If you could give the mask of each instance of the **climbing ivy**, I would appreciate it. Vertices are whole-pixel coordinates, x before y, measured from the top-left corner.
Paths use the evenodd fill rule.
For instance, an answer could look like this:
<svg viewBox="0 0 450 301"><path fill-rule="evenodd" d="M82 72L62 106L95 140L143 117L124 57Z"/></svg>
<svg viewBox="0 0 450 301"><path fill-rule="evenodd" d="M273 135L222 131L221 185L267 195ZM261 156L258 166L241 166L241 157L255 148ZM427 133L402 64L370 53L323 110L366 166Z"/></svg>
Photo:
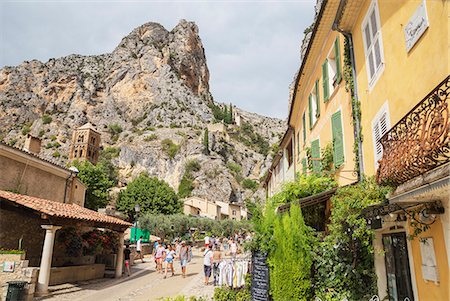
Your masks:
<svg viewBox="0 0 450 301"><path fill-rule="evenodd" d="M355 159L355 168L358 172L360 167L359 154L359 142L363 142L362 129L361 124L358 125L357 120L361 120L361 109L359 100L355 98L354 80L352 70L352 66L350 50L350 43L348 38L346 37L344 41L344 56L343 77L345 81L345 87L347 92L350 92L351 97L352 113L352 123L354 128L357 132L357 138L354 142L353 151Z"/></svg>

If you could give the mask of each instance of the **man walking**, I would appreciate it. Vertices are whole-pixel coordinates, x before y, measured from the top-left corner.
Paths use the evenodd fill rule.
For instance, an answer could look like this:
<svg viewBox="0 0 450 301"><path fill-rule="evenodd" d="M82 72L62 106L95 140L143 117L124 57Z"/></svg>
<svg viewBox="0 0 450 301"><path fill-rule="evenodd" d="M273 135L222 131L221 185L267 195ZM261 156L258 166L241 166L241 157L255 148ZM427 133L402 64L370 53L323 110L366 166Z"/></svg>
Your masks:
<svg viewBox="0 0 450 301"><path fill-rule="evenodd" d="M140 236L140 237L136 244L136 251L138 255L138 256L142 261L143 264L144 262L142 251L142 240L143 236Z"/></svg>
<svg viewBox="0 0 450 301"><path fill-rule="evenodd" d="M205 285L208 285L209 283L209 279L211 275L212 266L213 262L213 256L212 245L209 245L205 251L204 256L204 263Z"/></svg>
<svg viewBox="0 0 450 301"><path fill-rule="evenodd" d="M187 246L185 241L182 241L181 244L180 253L179 251L179 256L182 272L182 277L185 278L186 276L186 268L189 257L189 250Z"/></svg>

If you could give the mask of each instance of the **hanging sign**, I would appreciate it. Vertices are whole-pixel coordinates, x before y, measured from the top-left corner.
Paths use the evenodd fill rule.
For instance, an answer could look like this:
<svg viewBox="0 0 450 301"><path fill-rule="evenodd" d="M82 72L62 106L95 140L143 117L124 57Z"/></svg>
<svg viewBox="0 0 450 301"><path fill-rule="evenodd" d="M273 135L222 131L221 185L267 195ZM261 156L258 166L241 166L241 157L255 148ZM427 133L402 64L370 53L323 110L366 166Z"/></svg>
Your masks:
<svg viewBox="0 0 450 301"><path fill-rule="evenodd" d="M3 272L14 272L15 267L15 263L14 261L8 262L10 261L5 261L3 264Z"/></svg>
<svg viewBox="0 0 450 301"><path fill-rule="evenodd" d="M429 27L429 23L427 15L426 6L425 0L419 5L419 6L404 28L404 32L407 52L409 52L415 44L424 33L427 28Z"/></svg>
<svg viewBox="0 0 450 301"><path fill-rule="evenodd" d="M252 301L264 301L269 300L269 268L267 264L267 254L259 252L254 252L252 258L252 278L251 291Z"/></svg>

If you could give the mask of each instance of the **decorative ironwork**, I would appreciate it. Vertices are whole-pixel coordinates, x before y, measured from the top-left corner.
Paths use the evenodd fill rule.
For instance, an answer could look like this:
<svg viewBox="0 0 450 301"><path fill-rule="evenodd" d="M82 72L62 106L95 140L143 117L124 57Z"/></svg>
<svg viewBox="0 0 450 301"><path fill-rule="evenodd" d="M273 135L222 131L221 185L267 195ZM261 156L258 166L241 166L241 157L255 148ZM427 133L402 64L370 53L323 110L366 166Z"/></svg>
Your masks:
<svg viewBox="0 0 450 301"><path fill-rule="evenodd" d="M432 91L415 107L384 135L380 140L383 147L383 156L379 163L379 167L377 171L377 182L398 185L403 183L421 174L444 164L450 161L450 122L449 118L450 76L446 76L448 77L443 81Z"/></svg>

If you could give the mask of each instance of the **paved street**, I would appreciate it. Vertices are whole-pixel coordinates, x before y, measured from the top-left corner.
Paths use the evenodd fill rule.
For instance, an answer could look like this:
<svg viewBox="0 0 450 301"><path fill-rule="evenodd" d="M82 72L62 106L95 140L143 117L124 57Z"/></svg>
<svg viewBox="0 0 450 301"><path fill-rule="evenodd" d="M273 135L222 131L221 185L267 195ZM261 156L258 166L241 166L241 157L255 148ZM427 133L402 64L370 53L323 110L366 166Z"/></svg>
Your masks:
<svg viewBox="0 0 450 301"><path fill-rule="evenodd" d="M181 278L181 270L178 260L174 264L176 275L163 280L163 275L156 273L155 264L148 256L145 263L139 263L132 267L132 274L129 278L125 276L121 279L102 279L76 284L68 284L51 287L52 295L45 297L37 298L34 300L51 301L63 301L68 300L72 301L91 300L99 301L103 300L120 301L136 301L159 300L164 297L181 295L192 296L202 296L211 297L214 289L213 285L207 286L203 285L203 268L202 257L198 250L194 252L194 258L188 266L188 273L186 278Z"/></svg>

